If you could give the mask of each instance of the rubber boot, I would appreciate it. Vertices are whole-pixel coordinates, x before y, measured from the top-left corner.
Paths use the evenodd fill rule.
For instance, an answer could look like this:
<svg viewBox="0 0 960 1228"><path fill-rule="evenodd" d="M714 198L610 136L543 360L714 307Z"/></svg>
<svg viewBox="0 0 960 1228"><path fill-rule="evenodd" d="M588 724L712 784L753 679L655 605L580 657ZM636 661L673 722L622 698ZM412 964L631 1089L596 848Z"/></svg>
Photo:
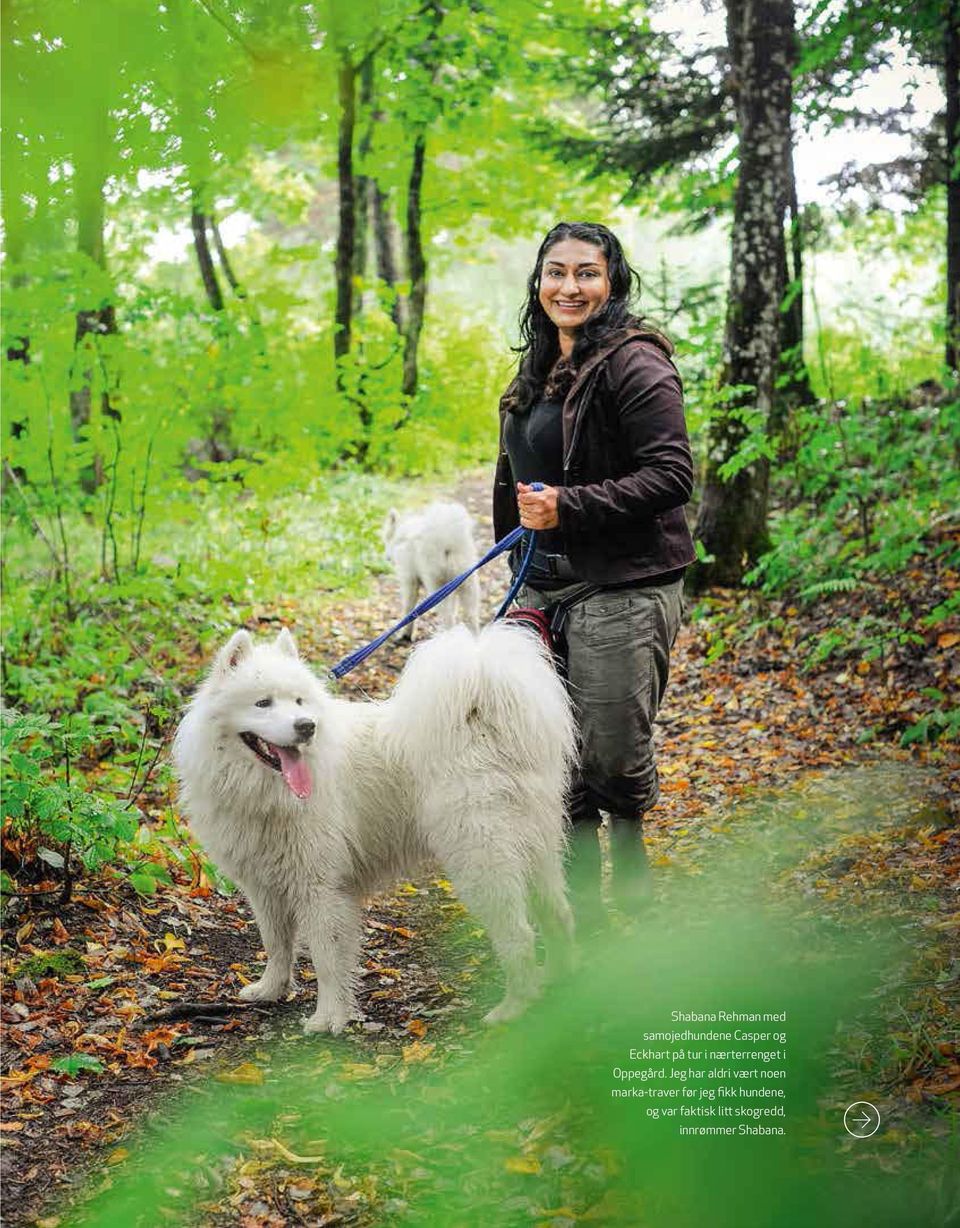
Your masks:
<svg viewBox="0 0 960 1228"><path fill-rule="evenodd" d="M609 814L610 851L612 878L612 897L615 907L628 916L638 914L652 899L652 873L643 840L642 821L620 815Z"/></svg>
<svg viewBox="0 0 960 1228"><path fill-rule="evenodd" d="M608 920L601 897L602 863L602 851L599 839L599 823L579 822L574 824L570 842L568 869L568 879L578 942L586 941L606 929Z"/></svg>

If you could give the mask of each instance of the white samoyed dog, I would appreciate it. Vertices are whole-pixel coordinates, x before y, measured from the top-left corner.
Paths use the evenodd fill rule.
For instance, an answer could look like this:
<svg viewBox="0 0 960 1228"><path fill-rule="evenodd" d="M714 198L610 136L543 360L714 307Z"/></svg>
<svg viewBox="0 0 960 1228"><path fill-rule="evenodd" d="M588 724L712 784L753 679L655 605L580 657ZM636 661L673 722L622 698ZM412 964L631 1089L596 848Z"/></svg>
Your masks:
<svg viewBox="0 0 960 1228"><path fill-rule="evenodd" d="M471 518L466 508L454 501L438 501L419 511L402 516L392 508L381 530L385 551L398 576L403 615L414 607L421 587L427 596L478 561L473 536ZM439 606L443 623L451 627L458 618L476 632L479 628L479 583L475 573ZM398 634L398 639L412 640L415 626L412 622Z"/></svg>
<svg viewBox="0 0 960 1228"><path fill-rule="evenodd" d="M297 939L309 949L317 980L317 1005L304 1030L338 1032L358 1013L354 992L361 944L363 899L433 859L440 861L462 901L483 923L506 973L506 995L485 1019L494 1023L517 1016L539 989L532 919L540 925L550 961L568 959L573 924L562 871L565 842L564 793L576 742L567 692L537 638L521 628L497 622L475 635L460 625L416 646L389 700L357 703L333 697L300 657L286 628L269 644L255 644L246 630L238 630L219 653L179 727L173 747L183 809L196 835L222 870L242 887L253 909L268 958L263 976L240 992L245 1001L277 1001L293 989Z"/></svg>

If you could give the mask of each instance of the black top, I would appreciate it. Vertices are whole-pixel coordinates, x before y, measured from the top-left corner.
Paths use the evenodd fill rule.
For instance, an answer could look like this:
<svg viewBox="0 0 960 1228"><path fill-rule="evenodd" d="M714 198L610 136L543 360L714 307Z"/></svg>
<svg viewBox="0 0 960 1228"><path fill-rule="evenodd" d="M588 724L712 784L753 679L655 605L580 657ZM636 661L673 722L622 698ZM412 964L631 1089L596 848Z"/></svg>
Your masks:
<svg viewBox="0 0 960 1228"><path fill-rule="evenodd" d="M532 483L538 481L550 486L558 487L563 485L563 452L562 403L558 401L538 401L524 414L509 413L504 424L504 446L507 452L514 482ZM562 537L558 529L537 532L537 550L549 553L563 553Z"/></svg>

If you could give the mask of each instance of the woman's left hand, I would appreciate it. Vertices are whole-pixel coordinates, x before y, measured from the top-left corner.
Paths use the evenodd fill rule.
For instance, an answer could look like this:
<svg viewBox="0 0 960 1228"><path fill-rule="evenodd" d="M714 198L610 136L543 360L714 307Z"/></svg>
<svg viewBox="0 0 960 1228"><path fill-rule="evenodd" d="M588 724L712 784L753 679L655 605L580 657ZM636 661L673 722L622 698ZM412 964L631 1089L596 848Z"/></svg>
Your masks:
<svg viewBox="0 0 960 1228"><path fill-rule="evenodd" d="M535 530L553 529L559 526L559 520L557 508L558 500L558 488L547 486L537 492L532 486L517 482L517 499L521 526Z"/></svg>

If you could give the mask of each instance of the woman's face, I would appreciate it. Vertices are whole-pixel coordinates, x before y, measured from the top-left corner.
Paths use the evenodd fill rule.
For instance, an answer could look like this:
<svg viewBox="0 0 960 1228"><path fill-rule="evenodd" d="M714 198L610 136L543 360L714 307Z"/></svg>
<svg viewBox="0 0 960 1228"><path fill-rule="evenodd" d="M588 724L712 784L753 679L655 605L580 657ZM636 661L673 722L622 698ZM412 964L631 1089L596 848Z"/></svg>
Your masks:
<svg viewBox="0 0 960 1228"><path fill-rule="evenodd" d="M571 333L582 326L587 319L601 308L610 296L610 284L606 257L600 247L582 240L566 238L551 246L544 255L539 286L539 301L550 320L563 332Z"/></svg>

